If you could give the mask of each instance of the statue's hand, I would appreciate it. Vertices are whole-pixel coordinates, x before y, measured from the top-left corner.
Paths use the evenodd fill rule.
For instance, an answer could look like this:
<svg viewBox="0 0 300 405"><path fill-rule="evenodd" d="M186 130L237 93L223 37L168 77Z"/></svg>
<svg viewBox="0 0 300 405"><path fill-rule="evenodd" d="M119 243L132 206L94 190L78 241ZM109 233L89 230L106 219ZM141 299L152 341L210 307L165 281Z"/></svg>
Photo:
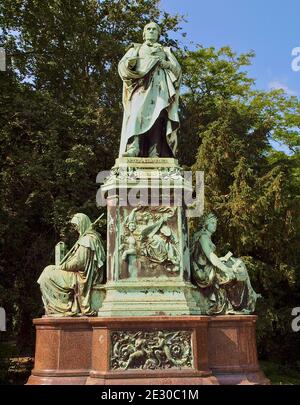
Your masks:
<svg viewBox="0 0 300 405"><path fill-rule="evenodd" d="M236 262L235 260L233 267L232 265L233 271L235 271L240 267L242 267L243 263L244 262L240 259L236 259Z"/></svg>
<svg viewBox="0 0 300 405"><path fill-rule="evenodd" d="M159 62L159 66L164 69L170 69L171 67L171 63L167 61L163 60L160 60Z"/></svg>
<svg viewBox="0 0 300 405"><path fill-rule="evenodd" d="M233 255L232 252L229 251L225 256L221 257L220 258L221 261L224 262L228 262L228 261L232 256Z"/></svg>
<svg viewBox="0 0 300 405"><path fill-rule="evenodd" d="M135 67L137 61L137 57L132 57L127 59L128 63L128 68L131 69Z"/></svg>

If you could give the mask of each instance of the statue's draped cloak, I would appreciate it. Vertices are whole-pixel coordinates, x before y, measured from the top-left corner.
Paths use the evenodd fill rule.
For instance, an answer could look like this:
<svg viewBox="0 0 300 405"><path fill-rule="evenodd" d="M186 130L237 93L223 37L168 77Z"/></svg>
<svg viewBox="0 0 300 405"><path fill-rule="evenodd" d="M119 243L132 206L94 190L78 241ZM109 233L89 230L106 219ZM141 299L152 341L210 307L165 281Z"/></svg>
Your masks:
<svg viewBox="0 0 300 405"><path fill-rule="evenodd" d="M145 241L145 249L148 255L150 261L162 264L168 261L177 267L172 271L178 271L179 269L178 265L180 261L179 257L179 253L176 248L174 242L174 237L170 228L166 226L168 233L171 237L163 238L159 232L164 224L165 222L165 218L162 219L153 224L146 227L142 232L142 240Z"/></svg>
<svg viewBox="0 0 300 405"><path fill-rule="evenodd" d="M105 251L100 236L97 232L90 228L90 221L88 224L83 217L79 224L81 236L76 243L70 255L65 262L58 267L54 266L47 266L42 273L38 281L41 287L44 305L48 315L54 314L67 316L78 315L92 315L93 313L91 306L91 294L93 285L101 282L103 278L103 268L105 261Z"/></svg>
<svg viewBox="0 0 300 405"><path fill-rule="evenodd" d="M162 111L166 110L168 116L166 134L166 140L174 156L176 155L177 143L177 131L179 127L178 107L179 95L179 89L181 77L181 68L175 57L172 53L169 47L163 47L157 43L152 46L145 44L133 44L121 60L118 67L119 74L123 81L123 102L124 112L121 139L119 156L121 157L126 150L127 143L131 142L131 138L136 135L141 135L150 130ZM163 54L164 59L171 64L170 69L163 69L158 64L158 53ZM136 58L137 62L135 67L131 69L129 63L129 58Z"/></svg>
<svg viewBox="0 0 300 405"><path fill-rule="evenodd" d="M254 313L256 301L258 296L253 289L250 280L245 264L239 259L231 257L224 263L228 269L227 273L214 266L206 255L201 244L207 244L210 251L215 252L216 247L208 235L205 231L199 231L194 236L191 245L191 259L193 274L193 278L196 283L202 290L202 293L206 291L210 304L209 313L214 314L247 313ZM237 261L239 265L236 267ZM233 267L236 270L232 271Z"/></svg>

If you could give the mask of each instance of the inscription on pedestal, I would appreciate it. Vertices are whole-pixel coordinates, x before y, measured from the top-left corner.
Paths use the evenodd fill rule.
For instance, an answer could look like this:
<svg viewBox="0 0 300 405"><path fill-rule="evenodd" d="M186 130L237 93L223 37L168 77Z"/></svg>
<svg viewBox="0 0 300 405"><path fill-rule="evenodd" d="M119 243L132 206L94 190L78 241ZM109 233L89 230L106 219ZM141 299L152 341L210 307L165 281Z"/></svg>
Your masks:
<svg viewBox="0 0 300 405"><path fill-rule="evenodd" d="M193 357L191 335L192 331L116 331L111 333L111 348L110 367L114 370L143 369L150 369L154 370L159 369L186 368L193 369Z"/></svg>

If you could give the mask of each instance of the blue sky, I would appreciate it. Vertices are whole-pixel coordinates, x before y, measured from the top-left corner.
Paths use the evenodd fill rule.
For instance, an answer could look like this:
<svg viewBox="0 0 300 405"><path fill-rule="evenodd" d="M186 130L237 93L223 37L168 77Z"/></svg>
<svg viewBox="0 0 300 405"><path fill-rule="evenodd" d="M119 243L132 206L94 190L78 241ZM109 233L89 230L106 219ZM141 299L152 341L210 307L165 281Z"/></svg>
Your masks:
<svg viewBox="0 0 300 405"><path fill-rule="evenodd" d="M252 66L248 69L251 77L255 78L259 89L284 88L288 94L295 95L300 98L300 71L293 71L291 64L295 56L292 56L292 50L296 47L300 48L300 0L161 0L161 8L171 13L177 12L186 16L187 23L182 23L183 31L187 33L184 43L188 44L191 40L194 44L200 44L206 47L211 46L218 48L227 44L235 51L239 53L254 50L256 54Z"/></svg>

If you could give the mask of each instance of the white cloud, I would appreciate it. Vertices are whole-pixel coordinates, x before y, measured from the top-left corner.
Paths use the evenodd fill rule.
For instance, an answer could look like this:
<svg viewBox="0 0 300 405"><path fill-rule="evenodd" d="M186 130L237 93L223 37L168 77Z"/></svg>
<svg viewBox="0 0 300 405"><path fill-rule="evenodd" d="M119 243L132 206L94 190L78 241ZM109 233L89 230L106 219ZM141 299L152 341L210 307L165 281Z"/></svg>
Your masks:
<svg viewBox="0 0 300 405"><path fill-rule="evenodd" d="M281 82L277 80L275 80L268 83L268 87L270 90L274 90L281 89L285 91L285 93L291 96L297 96L298 94L297 92L289 88L288 86Z"/></svg>

